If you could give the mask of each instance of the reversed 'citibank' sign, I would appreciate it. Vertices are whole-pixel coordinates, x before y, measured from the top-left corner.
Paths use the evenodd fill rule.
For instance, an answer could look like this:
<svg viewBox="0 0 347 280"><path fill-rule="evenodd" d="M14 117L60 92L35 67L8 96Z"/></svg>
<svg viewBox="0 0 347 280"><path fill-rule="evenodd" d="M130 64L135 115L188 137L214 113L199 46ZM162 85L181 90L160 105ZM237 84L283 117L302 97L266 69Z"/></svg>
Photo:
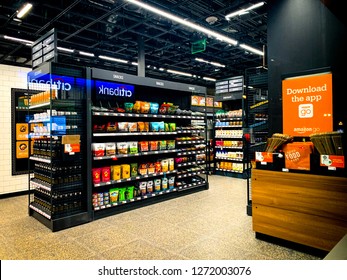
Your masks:
<svg viewBox="0 0 347 280"><path fill-rule="evenodd" d="M130 98L133 96L134 92L134 87L133 85L119 84L110 82L102 81L97 81L95 82L96 92L97 96L101 97L102 96L119 97L123 97Z"/></svg>

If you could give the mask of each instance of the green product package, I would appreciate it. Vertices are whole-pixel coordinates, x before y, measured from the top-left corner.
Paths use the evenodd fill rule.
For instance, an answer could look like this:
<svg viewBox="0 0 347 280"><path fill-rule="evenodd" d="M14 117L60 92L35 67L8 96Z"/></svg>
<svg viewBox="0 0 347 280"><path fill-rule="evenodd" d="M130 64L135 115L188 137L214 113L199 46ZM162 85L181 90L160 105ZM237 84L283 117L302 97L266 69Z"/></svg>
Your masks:
<svg viewBox="0 0 347 280"><path fill-rule="evenodd" d="M159 143L159 150L166 150L167 148L167 141L165 140L160 140Z"/></svg>
<svg viewBox="0 0 347 280"><path fill-rule="evenodd" d="M170 123L168 124L169 126L169 131L171 132L175 132L176 130L176 123Z"/></svg>
<svg viewBox="0 0 347 280"><path fill-rule="evenodd" d="M134 154L138 153L138 142L136 141L132 141L134 142L128 142L129 152L130 154Z"/></svg>
<svg viewBox="0 0 347 280"><path fill-rule="evenodd" d="M133 199L134 197L134 191L135 187L134 186L130 186L126 188L125 198L128 200Z"/></svg>
<svg viewBox="0 0 347 280"><path fill-rule="evenodd" d="M127 102L125 103L124 104L125 112L130 113L134 110L133 109L134 104L132 103Z"/></svg>
<svg viewBox="0 0 347 280"><path fill-rule="evenodd" d="M130 166L130 176L133 177L137 176L138 174L138 163L131 163Z"/></svg>
<svg viewBox="0 0 347 280"><path fill-rule="evenodd" d="M119 188L119 201L123 201L126 200L125 194L126 190L126 188Z"/></svg>

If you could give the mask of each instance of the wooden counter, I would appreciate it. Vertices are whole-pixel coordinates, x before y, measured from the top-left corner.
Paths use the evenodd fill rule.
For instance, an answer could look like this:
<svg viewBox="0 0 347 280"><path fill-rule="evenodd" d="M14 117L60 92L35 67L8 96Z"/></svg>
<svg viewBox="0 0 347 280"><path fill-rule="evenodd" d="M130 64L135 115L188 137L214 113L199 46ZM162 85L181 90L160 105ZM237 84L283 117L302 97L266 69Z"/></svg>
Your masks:
<svg viewBox="0 0 347 280"><path fill-rule="evenodd" d="M256 233L260 233L290 241L326 251L330 251L347 232L347 178L271 171L257 169L253 169L251 181L252 191L252 207L253 229Z"/></svg>

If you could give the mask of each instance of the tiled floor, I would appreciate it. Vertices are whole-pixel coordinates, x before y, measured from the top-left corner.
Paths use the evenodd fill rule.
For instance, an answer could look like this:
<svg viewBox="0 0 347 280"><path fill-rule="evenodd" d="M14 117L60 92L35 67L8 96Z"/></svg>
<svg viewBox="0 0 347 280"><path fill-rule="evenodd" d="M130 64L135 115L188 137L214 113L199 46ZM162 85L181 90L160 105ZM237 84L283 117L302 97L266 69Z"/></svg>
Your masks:
<svg viewBox="0 0 347 280"><path fill-rule="evenodd" d="M252 217L246 214L246 180L213 175L209 177L210 189L184 196L101 219L82 225L56 232L52 232L34 218L29 216L27 207L28 199L27 195L0 200L0 259L25 260L59 260L117 260L121 259L132 260L267 260L315 260L321 258L257 239L252 229Z"/></svg>

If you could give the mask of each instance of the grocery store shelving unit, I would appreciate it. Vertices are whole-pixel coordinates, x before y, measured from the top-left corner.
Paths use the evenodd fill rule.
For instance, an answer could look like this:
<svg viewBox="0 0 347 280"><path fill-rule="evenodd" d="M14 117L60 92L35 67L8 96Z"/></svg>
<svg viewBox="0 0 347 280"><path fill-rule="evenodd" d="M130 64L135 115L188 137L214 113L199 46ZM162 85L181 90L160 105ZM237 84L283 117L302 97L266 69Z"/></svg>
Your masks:
<svg viewBox="0 0 347 280"><path fill-rule="evenodd" d="M30 96L30 103L28 110L30 131L29 137L32 142L29 161L33 167L33 173L29 173L29 215L34 217L53 231L56 231L88 222L92 219L88 210L87 198L85 157L86 153L85 101L82 94L85 90L85 84L81 83L77 85L72 82L84 78L84 70L79 68L64 67L53 62L49 62L28 74L29 87L36 86L40 89L40 83L45 85L39 93L35 93ZM54 72L60 75L59 81L64 80L63 73L67 74L69 86L69 92L54 84L55 79Z"/></svg>
<svg viewBox="0 0 347 280"><path fill-rule="evenodd" d="M252 164L254 165L255 153L265 151L266 143L269 134L268 117L268 82L267 69L264 67L257 67L255 68L250 68L245 71L245 82L246 88L245 92L246 98L244 103L245 117L245 132L249 135L248 140L244 142L245 146L244 152L245 160L249 165L249 175L247 178L247 214L251 216L252 214L251 180Z"/></svg>
<svg viewBox="0 0 347 280"><path fill-rule="evenodd" d="M244 158L243 147L244 149L243 140L243 126L242 115L240 116L232 116L225 118L218 118L217 116L214 126L215 160L215 166L216 174L221 174L234 177L243 178L246 173L244 171Z"/></svg>
<svg viewBox="0 0 347 280"><path fill-rule="evenodd" d="M201 134L205 137L206 143L206 156L207 170L208 174L212 174L214 170L214 153L213 136L215 112L219 109L214 100L214 96L210 96L200 95L193 95L192 98L191 107L190 107L193 112L201 112L206 114L206 123L205 119L193 120L191 124L206 127L205 133Z"/></svg>
<svg viewBox="0 0 347 280"><path fill-rule="evenodd" d="M245 159L244 152L244 126L245 122L244 103L244 76L237 76L217 81L216 84L216 93L215 100L221 102L222 102L222 110L217 111L215 115L214 128L214 151L215 155L214 160L214 174L246 179L249 175L249 166Z"/></svg>
<svg viewBox="0 0 347 280"><path fill-rule="evenodd" d="M206 125L206 114L199 112L189 112L191 94L205 94L207 90L203 87L176 83L92 68L90 73L92 82L91 90L88 94L88 107L92 109L87 123L89 128L88 147L94 147L111 143L115 150L99 154L95 150L90 152L88 158L88 184L91 191L91 196L93 219L97 219L158 202L197 191L208 189L208 177L206 173L206 143L205 139L206 127L200 125L192 125L192 121L201 121ZM171 112L137 110L125 110L125 103L135 104L137 101L161 104L169 101L180 108ZM98 96L97 85L105 83L111 87L116 84L124 88L133 86L134 90L128 97L119 97L107 98ZM157 128L155 123L164 123L165 128ZM125 123L135 125L130 129L125 127ZM110 172L109 178L103 172ZM113 130L109 127L113 123ZM101 177L98 182L98 173Z"/></svg>

